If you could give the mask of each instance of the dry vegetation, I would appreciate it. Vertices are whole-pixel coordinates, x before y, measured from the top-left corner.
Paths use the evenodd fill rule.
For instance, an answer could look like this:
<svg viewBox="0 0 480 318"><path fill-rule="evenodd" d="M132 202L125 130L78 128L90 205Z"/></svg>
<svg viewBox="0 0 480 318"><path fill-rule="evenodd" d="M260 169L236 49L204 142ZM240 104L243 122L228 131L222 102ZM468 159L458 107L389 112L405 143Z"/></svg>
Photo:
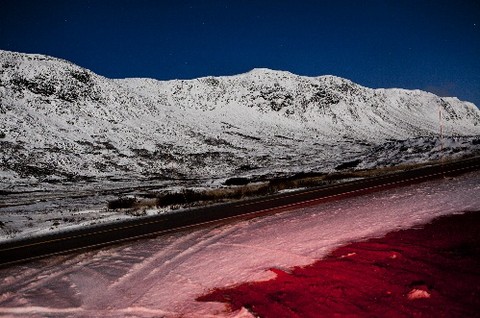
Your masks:
<svg viewBox="0 0 480 318"><path fill-rule="evenodd" d="M216 203L232 201L261 196L276 194L283 190L304 188L329 185L329 184L347 181L353 179L365 178L388 174L417 168L431 164L440 163L438 162L431 162L427 163L406 164L389 167L383 167L375 169L363 170L344 169L346 170L328 174L320 173L302 173L285 178L278 178L271 180L251 180L244 178L233 178L226 181L224 186L219 188L198 190L194 189L186 189L176 192L149 192L137 197L121 197L108 203L108 209L126 209L129 213L138 214L143 214L147 208L160 208L169 207L172 209L183 207L202 206Z"/></svg>

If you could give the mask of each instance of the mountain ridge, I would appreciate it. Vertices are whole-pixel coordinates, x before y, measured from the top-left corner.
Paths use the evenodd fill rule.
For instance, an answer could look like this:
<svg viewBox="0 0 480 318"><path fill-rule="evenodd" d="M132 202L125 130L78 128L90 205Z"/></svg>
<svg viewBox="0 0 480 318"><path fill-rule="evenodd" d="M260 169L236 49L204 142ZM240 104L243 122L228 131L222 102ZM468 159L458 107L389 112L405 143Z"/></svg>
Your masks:
<svg viewBox="0 0 480 318"><path fill-rule="evenodd" d="M474 104L417 90L367 88L345 79L331 75L311 77L261 68L240 75L180 80L161 81L143 78L109 79L67 61L42 55L0 51L0 131L5 135L1 139L0 180L2 184L92 179L196 178L205 179L225 178L237 175L292 173L305 170L330 171L344 160L365 156L373 149L393 140L403 141L430 138L431 150L438 146L440 134L461 141L462 147L480 135L480 111Z"/></svg>

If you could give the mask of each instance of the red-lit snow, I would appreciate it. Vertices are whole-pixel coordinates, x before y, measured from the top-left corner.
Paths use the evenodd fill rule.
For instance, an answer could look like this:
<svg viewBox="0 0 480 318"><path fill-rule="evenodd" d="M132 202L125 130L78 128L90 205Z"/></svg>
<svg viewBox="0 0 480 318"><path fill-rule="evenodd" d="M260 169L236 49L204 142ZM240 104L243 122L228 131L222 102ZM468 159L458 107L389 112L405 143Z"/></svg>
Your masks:
<svg viewBox="0 0 480 318"><path fill-rule="evenodd" d="M480 171L452 179L435 181L303 208L298 208L273 215L224 225L218 225L166 235L84 253L54 257L0 270L0 316L21 317L106 317L249 317L248 311L241 309L233 313L225 312L226 304L198 302L194 300L212 289L231 287L244 282L268 280L276 276L270 269L274 268L277 273L288 272L294 267L312 264L340 246L352 241L381 236L392 231L426 223L438 216L480 210ZM357 256L345 251L344 258L352 258ZM392 258L400 256L393 253Z"/></svg>
<svg viewBox="0 0 480 318"><path fill-rule="evenodd" d="M273 280L261 282L250 282L223 289L216 289L197 299L201 301L214 301L228 303L232 313L247 308L255 317L270 318L288 318L347 317L387 317L396 318L419 317L477 317L480 306L480 256L478 245L480 238L480 210L463 214L451 215L438 218L426 225L410 229L391 232L382 237L359 242L350 243L337 249L324 258L308 266L294 268L288 272L272 269L277 275Z"/></svg>

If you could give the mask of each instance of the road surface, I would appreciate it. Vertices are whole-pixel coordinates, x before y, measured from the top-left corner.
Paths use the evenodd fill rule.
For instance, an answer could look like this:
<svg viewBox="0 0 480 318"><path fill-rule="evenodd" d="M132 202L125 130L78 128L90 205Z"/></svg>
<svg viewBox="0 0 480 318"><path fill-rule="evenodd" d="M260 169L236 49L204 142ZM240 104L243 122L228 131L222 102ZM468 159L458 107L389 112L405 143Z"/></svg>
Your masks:
<svg viewBox="0 0 480 318"><path fill-rule="evenodd" d="M103 246L119 242L176 230L187 227L196 226L212 222L225 222L232 218L248 218L266 214L301 205L314 204L324 201L340 198L423 181L432 179L477 170L480 166L480 157L476 157L451 163L435 165L383 176L359 180L331 186L314 188L300 191L244 201L187 210L159 215L144 217L84 228L70 230L46 235L0 243L0 266L66 252L88 248Z"/></svg>

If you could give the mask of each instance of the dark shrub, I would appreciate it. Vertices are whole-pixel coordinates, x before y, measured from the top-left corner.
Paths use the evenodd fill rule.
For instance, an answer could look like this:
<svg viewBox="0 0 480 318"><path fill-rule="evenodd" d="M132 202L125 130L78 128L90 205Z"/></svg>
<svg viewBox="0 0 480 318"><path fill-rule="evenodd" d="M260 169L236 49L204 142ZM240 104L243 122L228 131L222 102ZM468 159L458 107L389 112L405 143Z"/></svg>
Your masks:
<svg viewBox="0 0 480 318"><path fill-rule="evenodd" d="M353 161L345 162L341 164L336 167L335 166L335 170L343 170L351 168L354 168L358 166L361 162L362 161L358 159Z"/></svg>
<svg viewBox="0 0 480 318"><path fill-rule="evenodd" d="M132 208L135 204L137 200L135 199L137 198L129 197L124 197L108 202L108 209L121 209Z"/></svg>
<svg viewBox="0 0 480 318"><path fill-rule="evenodd" d="M246 185L251 182L250 181L248 178L238 177L228 178L224 183L224 185L230 186L231 185Z"/></svg>

